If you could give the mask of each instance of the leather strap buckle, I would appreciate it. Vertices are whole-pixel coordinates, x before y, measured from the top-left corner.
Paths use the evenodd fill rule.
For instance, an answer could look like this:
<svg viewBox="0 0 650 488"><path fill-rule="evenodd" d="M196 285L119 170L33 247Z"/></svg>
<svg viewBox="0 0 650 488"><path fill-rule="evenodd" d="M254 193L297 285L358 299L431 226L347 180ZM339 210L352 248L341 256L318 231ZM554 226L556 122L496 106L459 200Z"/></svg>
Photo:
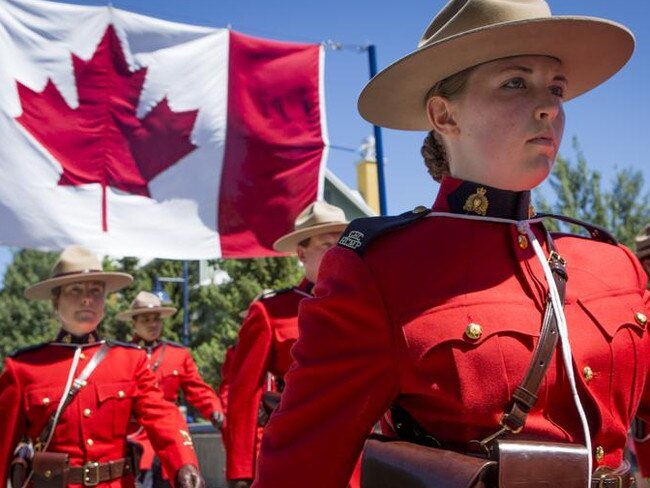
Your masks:
<svg viewBox="0 0 650 488"><path fill-rule="evenodd" d="M623 480L623 476L615 476L616 482L616 486L614 487L611 483L607 483L607 481L613 481L612 476L607 477L607 473L600 476L598 487L599 488L624 488Z"/></svg>
<svg viewBox="0 0 650 488"><path fill-rule="evenodd" d="M562 266L566 266L566 261L559 253L554 250L552 250L549 255L548 260L549 263L552 263L554 261L558 261Z"/></svg>
<svg viewBox="0 0 650 488"><path fill-rule="evenodd" d="M512 434L516 434L520 433L523 428L523 425L517 428L514 428L510 426L506 423L506 420L508 415L504 413L499 421L499 423L503 428L504 429L512 433Z"/></svg>
<svg viewBox="0 0 650 488"><path fill-rule="evenodd" d="M98 462L87 462L83 467L83 471L82 482L84 486L88 487L97 486L100 482L100 475L99 468L100 466Z"/></svg>

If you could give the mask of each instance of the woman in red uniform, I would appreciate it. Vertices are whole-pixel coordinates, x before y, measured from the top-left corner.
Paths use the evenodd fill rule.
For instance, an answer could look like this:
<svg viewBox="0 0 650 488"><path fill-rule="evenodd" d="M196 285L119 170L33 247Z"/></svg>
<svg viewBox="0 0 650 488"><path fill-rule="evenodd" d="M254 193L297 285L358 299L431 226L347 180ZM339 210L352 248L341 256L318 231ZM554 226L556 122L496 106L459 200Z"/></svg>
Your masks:
<svg viewBox="0 0 650 488"><path fill-rule="evenodd" d="M161 338L163 327L162 319L176 314L176 308L163 305L157 295L141 290L132 302L129 309L117 314L116 319L132 322L134 333L131 342L147 351L151 369L156 376L158 384L163 391L166 400L176 405L179 390L182 390L188 403L198 409L204 417L212 422L218 430L223 423L224 418L221 403L215 392L201 377L197 367L188 349L179 344ZM129 438L143 446L143 453L140 462L140 472L138 480L142 487L152 487L152 465L154 458L154 451L144 429L141 428Z"/></svg>
<svg viewBox="0 0 650 488"><path fill-rule="evenodd" d="M0 480L6 480L15 449L20 442L29 439L43 452L67 455L67 459L39 469L39 461L45 457L37 453L33 460L33 482L77 486L100 486L121 487L134 485L132 460L127 457L127 427L132 416L143 426L168 472L174 473L175 485L185 488L203 487L191 441L177 408L165 400L148 365L148 360L144 351L136 345L101 340L96 330L103 317L106 294L124 287L132 281L132 276L122 273L104 272L98 259L88 250L80 246L71 246L63 251L53 269L51 278L29 287L25 292L27 299L50 300L62 327L55 340L18 351L5 360L5 368L0 378L0 429L3 433L0 439ZM67 475L53 480L68 465ZM67 404L62 401L72 392L76 392ZM46 427L50 419L54 419L52 429Z"/></svg>
<svg viewBox="0 0 650 488"><path fill-rule="evenodd" d="M552 236L557 254L552 255L548 233L530 205L530 190L544 181L552 169L564 128L564 102L600 84L621 68L633 52L634 38L623 26L602 19L552 16L544 0L451 0L432 21L416 50L372 78L358 100L361 114L376 125L407 130L429 130L423 151L431 175L442 183L432 209L421 207L398 217L355 220L323 260L313 299L302 301L299 319L300 336L292 351L294 365L287 376L282 401L265 430L254 488L344 487L371 427L392 406L398 406L444 447L467 452L472 441L484 439L500 430L505 413L512 395L530 365L549 297L561 340L538 391L537 400L517 438L584 444L589 455L581 476L606 475L603 486L629 486L623 456L628 428L637 408L641 416L650 415L650 391L646 387L650 347L647 319L646 275L634 255L599 229L589 228L594 239L565 234ZM564 307L559 306L558 291L546 258L555 263L565 260L568 277Z"/></svg>

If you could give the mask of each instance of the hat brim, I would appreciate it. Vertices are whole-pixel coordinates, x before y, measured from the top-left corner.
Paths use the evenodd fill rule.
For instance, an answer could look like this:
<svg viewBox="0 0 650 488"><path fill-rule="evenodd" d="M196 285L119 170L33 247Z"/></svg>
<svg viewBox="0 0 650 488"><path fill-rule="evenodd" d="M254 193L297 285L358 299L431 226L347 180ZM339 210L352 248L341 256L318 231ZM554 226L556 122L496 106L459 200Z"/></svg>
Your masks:
<svg viewBox="0 0 650 488"><path fill-rule="evenodd" d="M275 241L272 248L276 251L286 253L295 253L297 245L304 240L313 236L333 232L343 232L347 227L349 223L324 223L288 233Z"/></svg>
<svg viewBox="0 0 650 488"><path fill-rule="evenodd" d="M116 315L116 319L122 321L127 321L132 320L134 316L150 313L159 313L162 318L168 317L174 315L177 311L176 307L171 307L159 306L161 307L141 308L133 310L129 310L121 312Z"/></svg>
<svg viewBox="0 0 650 488"><path fill-rule="evenodd" d="M634 36L629 30L620 24L603 19L588 17L557 16L498 24L468 31L421 48L395 62L371 79L361 93L358 102L358 109L362 117L375 125L402 130L431 130L425 109L426 95L435 83L463 70L483 63L503 58L525 55L547 55L561 60L568 82L563 99L569 100L597 86L615 74L630 58L634 49Z"/></svg>
<svg viewBox="0 0 650 488"><path fill-rule="evenodd" d="M53 289L70 283L92 281L97 281L105 283L105 293L113 292L128 286L133 281L133 277L127 273L111 272L96 272L86 272L47 279L28 287L24 292L25 298L32 300L51 300Z"/></svg>

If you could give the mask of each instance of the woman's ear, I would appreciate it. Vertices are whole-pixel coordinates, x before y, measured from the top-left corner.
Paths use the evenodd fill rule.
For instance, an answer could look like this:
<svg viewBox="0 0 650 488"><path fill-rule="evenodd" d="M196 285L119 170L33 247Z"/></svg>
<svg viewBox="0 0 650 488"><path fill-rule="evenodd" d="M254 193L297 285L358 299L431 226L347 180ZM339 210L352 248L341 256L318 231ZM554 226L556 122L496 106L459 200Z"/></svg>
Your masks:
<svg viewBox="0 0 650 488"><path fill-rule="evenodd" d="M447 98L440 96L433 96L427 101L426 108L428 118L434 130L438 133L447 136L458 134L460 129L454 116L453 109L453 103Z"/></svg>
<svg viewBox="0 0 650 488"><path fill-rule="evenodd" d="M300 262L303 263L304 263L305 255L305 249L303 246L299 245L298 244L296 251L297 256Z"/></svg>

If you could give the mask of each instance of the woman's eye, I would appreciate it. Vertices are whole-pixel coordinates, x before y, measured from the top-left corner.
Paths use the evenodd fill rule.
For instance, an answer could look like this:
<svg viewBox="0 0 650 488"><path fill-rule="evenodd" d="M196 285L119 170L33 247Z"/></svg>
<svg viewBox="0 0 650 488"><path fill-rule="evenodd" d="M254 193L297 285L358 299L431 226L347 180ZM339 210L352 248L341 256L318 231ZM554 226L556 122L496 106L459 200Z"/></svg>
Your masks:
<svg viewBox="0 0 650 488"><path fill-rule="evenodd" d="M552 94L560 98L563 98L564 96L564 88L561 86L552 86L550 90Z"/></svg>
<svg viewBox="0 0 650 488"><path fill-rule="evenodd" d="M508 88L517 89L525 88L526 86L524 81L523 78L513 78L505 83L503 86Z"/></svg>

